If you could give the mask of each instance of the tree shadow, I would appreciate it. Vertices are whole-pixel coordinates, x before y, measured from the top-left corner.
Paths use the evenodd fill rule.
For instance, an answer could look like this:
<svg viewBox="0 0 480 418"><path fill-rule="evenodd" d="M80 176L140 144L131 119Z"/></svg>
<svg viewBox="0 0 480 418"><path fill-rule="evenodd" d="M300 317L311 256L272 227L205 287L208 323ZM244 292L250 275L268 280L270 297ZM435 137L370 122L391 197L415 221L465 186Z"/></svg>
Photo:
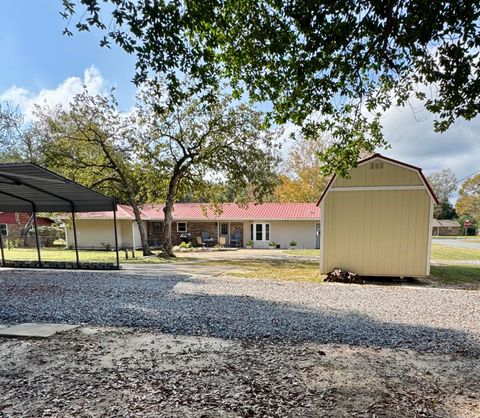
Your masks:
<svg viewBox="0 0 480 418"><path fill-rule="evenodd" d="M332 343L363 347L396 348L439 353L459 353L480 358L480 345L477 335L459 330L439 327L395 322L373 318L367 314L347 306L335 308L320 305L314 308L292 303L271 301L252 296L229 293L228 285L219 281L218 290L215 283L178 275L165 277L129 275L109 272L94 272L0 271L0 323L39 322L60 322L95 325L136 327L152 329L167 333L241 340L265 340L295 343L300 342Z"/></svg>

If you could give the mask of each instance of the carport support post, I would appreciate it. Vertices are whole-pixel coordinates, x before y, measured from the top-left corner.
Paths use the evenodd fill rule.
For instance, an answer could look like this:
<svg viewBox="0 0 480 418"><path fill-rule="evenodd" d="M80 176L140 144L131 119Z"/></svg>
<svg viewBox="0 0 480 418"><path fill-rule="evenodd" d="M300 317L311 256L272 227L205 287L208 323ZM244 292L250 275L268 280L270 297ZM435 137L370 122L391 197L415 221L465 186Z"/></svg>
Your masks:
<svg viewBox="0 0 480 418"><path fill-rule="evenodd" d="M0 248L2 260L2 265L4 268L5 264L5 257L4 253L3 238L3 234L0 233Z"/></svg>
<svg viewBox="0 0 480 418"><path fill-rule="evenodd" d="M40 242L38 233L38 229L36 212L36 208L35 204L32 204L32 214L34 223L35 233L36 243L37 249L37 253L39 265L41 268L42 264L40 247Z"/></svg>
<svg viewBox="0 0 480 418"><path fill-rule="evenodd" d="M76 224L75 209L73 203L71 204L72 218L72 223L74 239L74 243L76 259L77 268L80 268L79 252L78 250L77 231Z"/></svg>
<svg viewBox="0 0 480 418"><path fill-rule="evenodd" d="M114 205L113 211L114 231L115 245L116 255L116 259L117 269L121 268L120 267L119 257L118 238L117 229L116 210L116 205Z"/></svg>

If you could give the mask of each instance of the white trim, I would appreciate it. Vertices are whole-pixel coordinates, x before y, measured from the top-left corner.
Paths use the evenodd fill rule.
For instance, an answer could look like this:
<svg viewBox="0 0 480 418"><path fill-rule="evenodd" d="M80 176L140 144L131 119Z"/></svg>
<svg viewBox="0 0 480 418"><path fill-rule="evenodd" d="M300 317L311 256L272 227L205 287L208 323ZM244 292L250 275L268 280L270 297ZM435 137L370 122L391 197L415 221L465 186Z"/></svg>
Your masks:
<svg viewBox="0 0 480 418"><path fill-rule="evenodd" d="M382 191L391 190L424 190L426 186L421 186L417 185L413 186L407 185L409 186L404 186L398 185L400 186L364 186L342 187L331 187L329 191L341 192L358 191L375 191L384 190Z"/></svg>
<svg viewBox="0 0 480 418"><path fill-rule="evenodd" d="M188 226L186 221L176 221L177 232L180 233L184 233L188 232ZM179 227L179 224L185 224L185 229L184 231L180 231L178 227Z"/></svg>
<svg viewBox="0 0 480 418"><path fill-rule="evenodd" d="M432 244L432 228L433 220L434 204L433 199L430 199L429 221L428 242L427 258L426 263L426 275L429 276L430 274L430 264L431 260Z"/></svg>
<svg viewBox="0 0 480 418"><path fill-rule="evenodd" d="M134 251L136 250L135 233L135 221L132 221L132 246Z"/></svg>
<svg viewBox="0 0 480 418"><path fill-rule="evenodd" d="M322 201L320 205L320 234L320 273L324 272L323 271L324 251L324 221L324 205L325 199L322 199Z"/></svg>

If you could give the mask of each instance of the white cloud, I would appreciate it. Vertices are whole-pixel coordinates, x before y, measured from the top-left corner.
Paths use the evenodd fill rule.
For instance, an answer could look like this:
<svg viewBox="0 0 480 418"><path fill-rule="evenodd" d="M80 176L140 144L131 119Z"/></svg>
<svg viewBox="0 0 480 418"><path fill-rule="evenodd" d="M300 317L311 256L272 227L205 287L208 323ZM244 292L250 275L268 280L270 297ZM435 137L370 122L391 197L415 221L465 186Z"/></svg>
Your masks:
<svg viewBox="0 0 480 418"><path fill-rule="evenodd" d="M433 126L434 116L425 110L419 101L412 102L412 107L399 108L391 108L382 119L385 137L391 145L391 149L379 151L386 155L423 168L426 174L448 168L452 169L459 179L464 177L480 169L480 116L470 121L459 119L451 126L447 132L441 133L435 132Z"/></svg>
<svg viewBox="0 0 480 418"><path fill-rule="evenodd" d="M0 101L7 101L16 106L24 113L27 120L31 119L35 103L41 105L46 104L50 106L63 105L67 105L75 95L81 92L85 85L90 94L104 94L107 88L106 83L100 72L94 65L84 71L83 79L79 77L70 77L66 79L54 89L43 89L37 92L28 91L24 88L16 86L11 87L2 93L0 93Z"/></svg>

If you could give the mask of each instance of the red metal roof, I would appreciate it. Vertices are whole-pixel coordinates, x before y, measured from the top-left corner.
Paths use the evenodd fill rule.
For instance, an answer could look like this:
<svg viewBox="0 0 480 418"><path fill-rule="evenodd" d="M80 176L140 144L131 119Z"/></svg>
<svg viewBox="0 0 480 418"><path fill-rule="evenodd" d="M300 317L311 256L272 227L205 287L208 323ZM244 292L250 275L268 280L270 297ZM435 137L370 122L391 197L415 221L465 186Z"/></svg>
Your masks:
<svg viewBox="0 0 480 418"><path fill-rule="evenodd" d="M12 225L17 224L16 212L0 212L0 224L7 224ZM54 221L48 218L44 217L37 217L37 226L48 226L53 225ZM19 212L18 220L20 224L26 224L32 214L24 212Z"/></svg>
<svg viewBox="0 0 480 418"><path fill-rule="evenodd" d="M244 207L234 203L227 203L216 205L205 203L178 203L174 205L173 216L173 220L210 220L219 221L223 220L227 221L260 220L320 220L320 211L315 203L271 203L255 204L251 203ZM143 220L163 220L163 205L155 204L147 204L142 207L141 212L141 216ZM100 212L78 213L77 217L87 219L113 219L113 212ZM134 219L133 209L127 205L118 205L117 219Z"/></svg>
<svg viewBox="0 0 480 418"><path fill-rule="evenodd" d="M431 186L426 178L423 173L421 168L416 166L411 165L382 155L383 154L376 153L362 160L358 161L357 166L365 163L371 160L378 158L410 169L416 170L420 176L429 193L436 204L440 204ZM320 197L317 203L317 207L320 204L333 182L337 175L334 175L330 180Z"/></svg>

